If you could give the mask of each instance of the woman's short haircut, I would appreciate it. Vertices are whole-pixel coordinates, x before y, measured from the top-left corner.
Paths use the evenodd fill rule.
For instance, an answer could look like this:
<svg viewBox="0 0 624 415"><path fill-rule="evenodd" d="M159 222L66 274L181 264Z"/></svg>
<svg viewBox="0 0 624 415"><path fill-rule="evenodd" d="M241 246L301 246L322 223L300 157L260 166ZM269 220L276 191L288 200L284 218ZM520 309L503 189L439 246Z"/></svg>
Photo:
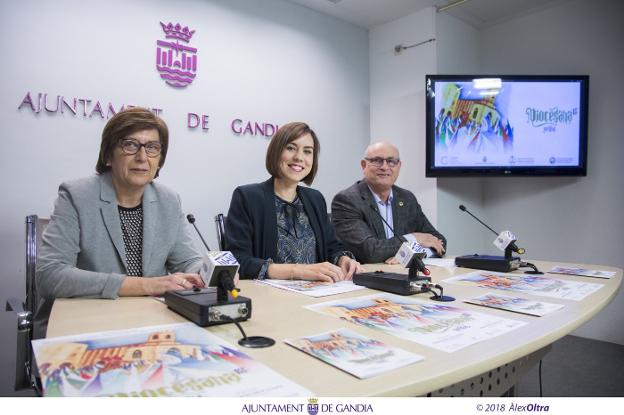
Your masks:
<svg viewBox="0 0 624 415"><path fill-rule="evenodd" d="M149 130L153 129L157 130L162 148L159 163L159 169L164 165L168 148L168 128L165 122L148 109L140 107L132 107L123 110L114 115L106 124L102 133L99 156L96 165L96 173L101 174L112 169L108 164L119 141L138 131ZM157 171L155 177L158 177L159 171Z"/></svg>
<svg viewBox="0 0 624 415"><path fill-rule="evenodd" d="M273 137L268 147L266 157L266 170L275 178L281 178L280 163L281 155L283 151L288 144L306 134L310 134L313 140L314 145L313 152L313 163L310 173L302 181L308 185L311 185L317 172L318 166L318 155L320 151L320 144L315 133L306 123L300 122L291 122L280 127Z"/></svg>

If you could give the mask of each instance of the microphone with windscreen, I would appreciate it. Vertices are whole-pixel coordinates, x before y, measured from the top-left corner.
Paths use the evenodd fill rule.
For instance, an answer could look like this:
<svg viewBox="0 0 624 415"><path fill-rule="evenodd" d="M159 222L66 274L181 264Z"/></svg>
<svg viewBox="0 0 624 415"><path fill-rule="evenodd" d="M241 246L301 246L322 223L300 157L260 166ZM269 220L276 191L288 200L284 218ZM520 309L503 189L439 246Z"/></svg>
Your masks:
<svg viewBox="0 0 624 415"><path fill-rule="evenodd" d="M542 274L535 265L528 262L521 261L519 257L512 257L512 251L520 255L526 253L525 249L516 245L517 238L512 232L507 230L499 233L486 224L474 215L461 203L458 209L467 213L489 230L497 236L493 242L497 248L504 252L504 256L482 255L477 254L460 256L455 258L455 262L457 266L476 269L504 272L510 272L521 267L529 267L534 270L525 272L529 274Z"/></svg>
<svg viewBox="0 0 624 415"><path fill-rule="evenodd" d="M381 215L375 208L374 205L368 205L381 219L399 240L403 243L395 256L401 265L409 269L408 276L396 273L386 272L380 270L372 272L360 273L355 274L353 278L353 284L360 285L369 288L402 295L409 295L425 293L433 293L432 300L446 302L456 300L452 297L443 295L443 290L441 285L431 283L430 273L422 260L426 254L425 248L416 242L410 242L402 235L397 235L392 227ZM438 288L441 292L437 293L434 289ZM419 276L417 272L422 272L423 276Z"/></svg>
<svg viewBox="0 0 624 415"><path fill-rule="evenodd" d="M420 272L426 276L427 276L431 273L426 267L422 260L426 255L426 250L417 242L410 242L402 235L397 235L393 228L373 205L369 205L369 208L374 211L395 236L402 242L401 246L395 257L405 268L409 268L409 275L412 279L418 277L418 272Z"/></svg>
<svg viewBox="0 0 624 415"><path fill-rule="evenodd" d="M170 291L165 293L165 302L169 308L203 327L229 323L235 323L243 336L237 344L246 347L258 348L271 346L276 343L273 339L262 336L247 336L240 323L251 318L252 308L252 299L237 295L239 290L235 286L234 281L240 264L230 251L211 251L195 223L195 216L189 213L186 218L195 229L207 251L204 257L200 271L200 275L207 287L202 290L196 287L192 290L180 291Z"/></svg>

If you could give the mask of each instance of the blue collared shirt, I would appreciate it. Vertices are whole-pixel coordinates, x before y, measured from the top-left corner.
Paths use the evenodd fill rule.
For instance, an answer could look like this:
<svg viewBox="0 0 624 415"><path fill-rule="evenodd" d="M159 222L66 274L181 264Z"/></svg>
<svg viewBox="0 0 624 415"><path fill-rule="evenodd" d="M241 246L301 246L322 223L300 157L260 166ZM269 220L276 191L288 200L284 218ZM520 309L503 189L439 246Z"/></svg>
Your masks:
<svg viewBox="0 0 624 415"><path fill-rule="evenodd" d="M394 228L393 219L392 204L393 198L393 194L392 190L391 190L387 203L384 203L378 195L374 192L369 187L381 215L385 220L389 224ZM382 220L386 238L388 239L393 238L394 234L393 230L384 222Z"/></svg>

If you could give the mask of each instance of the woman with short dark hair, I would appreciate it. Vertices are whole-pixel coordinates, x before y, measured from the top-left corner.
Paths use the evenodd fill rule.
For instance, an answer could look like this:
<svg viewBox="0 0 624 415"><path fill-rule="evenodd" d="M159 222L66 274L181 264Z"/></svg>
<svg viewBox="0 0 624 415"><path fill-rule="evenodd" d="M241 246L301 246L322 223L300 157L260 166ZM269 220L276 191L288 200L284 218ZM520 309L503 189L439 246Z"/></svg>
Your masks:
<svg viewBox="0 0 624 415"><path fill-rule="evenodd" d="M168 148L168 130L165 122L146 109L136 107L119 112L110 119L104 128L96 167L97 175L67 182L61 184L50 221L43 235L37 266L37 287L43 301L37 313L36 331L42 336L54 298L69 297L112 298L123 296L161 295L166 291L186 289L204 285L198 274L202 262L201 257L195 249L182 211L180 198L175 192L153 181L164 164Z"/></svg>
<svg viewBox="0 0 624 415"><path fill-rule="evenodd" d="M155 174L154 178L158 178L158 170L163 167L168 150L169 142L169 135L168 128L165 122L150 111L144 108L136 107L125 109L108 121L103 131L101 140L100 151L96 165L96 173L101 174L111 170L109 162L120 140L137 131L144 130L156 130L159 140L159 144L161 148L158 160L158 169Z"/></svg>
<svg viewBox="0 0 624 415"><path fill-rule="evenodd" d="M311 188L299 186L300 181L311 185L317 172L320 147L317 136L307 124L300 122L293 122L280 127L269 144L266 157L266 168L272 177L265 182L237 187L233 194L225 225L226 246L239 261L241 278L261 278L318 280L332 282L351 279L354 273L361 270L360 265L336 238L334 229L328 217L326 203L321 193Z"/></svg>

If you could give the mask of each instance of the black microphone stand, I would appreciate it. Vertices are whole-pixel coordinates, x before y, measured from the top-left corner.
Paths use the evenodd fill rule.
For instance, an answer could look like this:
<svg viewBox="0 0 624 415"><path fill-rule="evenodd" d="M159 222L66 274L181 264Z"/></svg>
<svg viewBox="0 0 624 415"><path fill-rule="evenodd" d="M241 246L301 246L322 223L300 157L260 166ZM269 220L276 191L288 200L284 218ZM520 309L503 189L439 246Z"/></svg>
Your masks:
<svg viewBox="0 0 624 415"><path fill-rule="evenodd" d="M233 276L226 270L221 270L215 278L211 278L210 285L216 285L217 291L216 302L208 299L200 299L197 301L207 308L203 308L209 316L207 323L203 318L199 318L207 325L212 321L228 323L234 323L244 337L238 341L239 345L252 348L261 348L273 346L275 344L275 340L271 338L262 336L247 336L239 322L234 318L226 314L226 308L221 308L222 306L229 307L236 304L239 304L239 313L243 310L245 315L251 315L251 299L237 296L240 290L235 287ZM211 251L209 247L195 223L195 216L188 213L187 218L188 222L192 224L208 252ZM188 316L177 307L176 304L168 304L169 307L188 318ZM192 297L187 297L182 300L187 303L195 301ZM193 293L202 291L197 287L193 287ZM234 299L230 299L230 293L234 293ZM171 295L177 295L174 291ZM195 324L199 324L195 319Z"/></svg>
<svg viewBox="0 0 624 415"><path fill-rule="evenodd" d="M430 292L435 295L429 298L436 301L448 302L455 301L454 297L443 295L443 288L438 284L433 284L430 277L428 276L430 272L417 253L411 259L407 266L408 270L407 285L412 294ZM375 207L370 203L369 208L378 215L381 220L402 243L408 243L407 239L402 235L397 235L393 228L385 219ZM396 292L405 296L404 289L398 291L385 289L380 283L373 283L369 282L368 285L365 283L357 284L366 286L370 288L378 289L391 292ZM440 290L439 294L432 290L432 286ZM420 276L418 272L422 272L425 276ZM376 271L376 273L385 274L380 271ZM355 277L353 281L357 283ZM377 279L381 278L378 275Z"/></svg>
<svg viewBox="0 0 624 415"><path fill-rule="evenodd" d="M513 258L512 252L514 251L520 254L524 254L524 249L519 248L515 245L515 241L511 241L504 250L504 259L510 264L514 261L519 261L517 268L524 268L528 267L533 269L530 271L525 271L525 274L542 275L544 272L539 271L537 267L533 264L525 261L520 261L519 258ZM489 230L493 233L498 236L497 232L474 215L463 205L459 205L460 210L467 213Z"/></svg>

